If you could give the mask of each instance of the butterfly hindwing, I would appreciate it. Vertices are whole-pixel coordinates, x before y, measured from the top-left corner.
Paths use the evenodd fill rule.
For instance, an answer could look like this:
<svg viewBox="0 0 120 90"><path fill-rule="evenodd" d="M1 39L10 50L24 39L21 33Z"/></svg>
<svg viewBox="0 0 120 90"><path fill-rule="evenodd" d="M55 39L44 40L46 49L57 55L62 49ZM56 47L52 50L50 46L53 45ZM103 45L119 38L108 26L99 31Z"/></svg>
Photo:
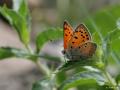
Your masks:
<svg viewBox="0 0 120 90"><path fill-rule="evenodd" d="M76 48L79 52L78 53L80 54L81 58L88 58L92 56L95 52L97 47L96 43L91 42L88 42L84 43L78 47Z"/></svg>
<svg viewBox="0 0 120 90"><path fill-rule="evenodd" d="M97 47L96 43L91 42L87 41L89 42L83 43L83 44L78 46L78 47L70 49L67 50L67 57L72 60L86 59L92 57L95 52Z"/></svg>

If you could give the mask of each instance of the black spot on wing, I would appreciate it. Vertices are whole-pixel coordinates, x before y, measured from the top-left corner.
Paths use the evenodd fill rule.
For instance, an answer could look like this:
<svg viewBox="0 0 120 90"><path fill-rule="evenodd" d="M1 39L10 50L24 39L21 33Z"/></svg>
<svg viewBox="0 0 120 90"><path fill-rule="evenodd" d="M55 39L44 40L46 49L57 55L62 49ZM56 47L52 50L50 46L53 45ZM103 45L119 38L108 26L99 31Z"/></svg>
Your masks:
<svg viewBox="0 0 120 90"><path fill-rule="evenodd" d="M76 36L73 38L78 39L78 37Z"/></svg>
<svg viewBox="0 0 120 90"><path fill-rule="evenodd" d="M81 36L84 38L85 38L85 36Z"/></svg>
<svg viewBox="0 0 120 90"><path fill-rule="evenodd" d="M68 36L66 33L65 36Z"/></svg>
<svg viewBox="0 0 120 90"><path fill-rule="evenodd" d="M76 42L71 42L74 44Z"/></svg>
<svg viewBox="0 0 120 90"><path fill-rule="evenodd" d="M85 40L82 40L82 42L85 42Z"/></svg>
<svg viewBox="0 0 120 90"><path fill-rule="evenodd" d="M89 40L89 38L86 39Z"/></svg>

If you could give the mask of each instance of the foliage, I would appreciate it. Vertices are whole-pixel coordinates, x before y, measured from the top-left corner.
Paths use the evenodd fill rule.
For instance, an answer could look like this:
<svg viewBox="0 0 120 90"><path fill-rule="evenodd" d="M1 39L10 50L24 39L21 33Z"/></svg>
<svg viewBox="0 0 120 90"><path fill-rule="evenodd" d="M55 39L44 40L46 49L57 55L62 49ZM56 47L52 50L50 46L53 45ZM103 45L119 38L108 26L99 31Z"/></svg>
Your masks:
<svg viewBox="0 0 120 90"><path fill-rule="evenodd" d="M29 22L28 18L29 20L28 15L29 17L28 13L29 15L28 10L28 8L26 6L25 0L23 0L21 3L20 7L19 7L18 11L16 11L9 9L5 6L4 7L0 7L0 11L1 13L9 22L15 29L17 32L19 36L21 41L26 45L29 43L30 38L28 29L29 29L28 20Z"/></svg>
<svg viewBox="0 0 120 90"><path fill-rule="evenodd" d="M21 41L25 46L25 50L17 49L19 48L7 47L1 47L0 50L0 59L2 60L6 58L14 57L21 58L27 58L35 63L44 75L44 78L38 81L33 84L32 90L67 90L71 88L74 88L80 90L88 90L92 89L97 90L119 90L118 86L119 86L120 79L120 75L119 73L117 77L112 77L110 73L106 70L107 65L108 65L113 62L115 62L115 65L119 67L120 63L120 59L119 55L120 51L119 34L120 36L119 24L120 12L118 12L120 7L119 5L117 6L112 7L104 9L93 15L88 17L84 22L90 30L90 33L91 31L94 42L96 42L98 47L96 53L93 57L88 60L83 60L75 62L70 61L66 62L62 62L61 58L59 57L47 55L40 55L41 49L44 45L46 43L51 40L56 40L62 38L63 33L62 29L58 28L49 28L46 30L38 34L36 38L36 49L34 52L31 48L29 43L30 41L30 19L29 10L27 4L25 0L22 0L18 10L17 11L10 9L8 9L5 5L4 7L0 7L0 13L7 19L17 32L19 37ZM58 61L61 63L60 67L55 68L55 70L51 69L47 66L41 63L40 58L44 58L53 61Z"/></svg>
<svg viewBox="0 0 120 90"><path fill-rule="evenodd" d="M51 40L53 40L61 38L61 37L63 34L62 30L59 28L50 28L46 30L39 34L36 39L36 46L37 50L35 51L40 51L40 50L45 43Z"/></svg>

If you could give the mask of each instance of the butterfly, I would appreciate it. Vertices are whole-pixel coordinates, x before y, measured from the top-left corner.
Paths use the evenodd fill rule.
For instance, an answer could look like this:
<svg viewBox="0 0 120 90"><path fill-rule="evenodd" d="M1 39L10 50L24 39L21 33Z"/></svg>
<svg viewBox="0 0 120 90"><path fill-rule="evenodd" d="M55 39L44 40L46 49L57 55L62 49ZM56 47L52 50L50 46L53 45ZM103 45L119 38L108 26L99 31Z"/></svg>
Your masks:
<svg viewBox="0 0 120 90"><path fill-rule="evenodd" d="M92 57L96 50L97 46L97 44L93 42L92 43L92 38L89 32L88 31L87 27L83 24L79 24L75 30L74 31L70 24L66 21L65 20L63 25L64 35L64 50L62 51L65 56L69 59L72 60L87 59L91 57Z"/></svg>

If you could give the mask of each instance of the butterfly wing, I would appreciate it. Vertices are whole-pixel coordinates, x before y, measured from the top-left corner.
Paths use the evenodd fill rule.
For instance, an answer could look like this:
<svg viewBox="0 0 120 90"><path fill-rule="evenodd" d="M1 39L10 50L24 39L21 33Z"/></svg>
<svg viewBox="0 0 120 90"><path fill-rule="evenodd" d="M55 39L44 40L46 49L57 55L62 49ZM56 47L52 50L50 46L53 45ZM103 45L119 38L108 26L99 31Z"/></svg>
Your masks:
<svg viewBox="0 0 120 90"><path fill-rule="evenodd" d="M95 52L97 47L96 43L91 42L87 42L85 43L84 43L81 45L75 48L71 49L69 49L67 55L66 53L67 58L74 61L75 60L86 59L92 57Z"/></svg>
<svg viewBox="0 0 120 90"><path fill-rule="evenodd" d="M68 43L71 38L73 34L73 30L69 23L66 21L64 21L63 30L64 28L64 50L68 48Z"/></svg>
<svg viewBox="0 0 120 90"><path fill-rule="evenodd" d="M82 44L83 43L85 43L87 41L91 41L91 36L87 29L87 27L83 24L79 24L81 25L78 25L73 34L73 36L69 41L69 48L75 48Z"/></svg>
<svg viewBox="0 0 120 90"><path fill-rule="evenodd" d="M73 60L86 59L90 57L95 53L97 46L95 43L91 42L91 36L87 29L85 25L83 24L78 25L78 26L75 30L74 32L70 25L66 22L64 22L64 48L65 54L68 59Z"/></svg>
<svg viewBox="0 0 120 90"><path fill-rule="evenodd" d="M78 53L79 53L81 58L88 58L92 56L95 52L97 47L96 43L91 42L87 42L83 44L76 48L77 52Z"/></svg>

